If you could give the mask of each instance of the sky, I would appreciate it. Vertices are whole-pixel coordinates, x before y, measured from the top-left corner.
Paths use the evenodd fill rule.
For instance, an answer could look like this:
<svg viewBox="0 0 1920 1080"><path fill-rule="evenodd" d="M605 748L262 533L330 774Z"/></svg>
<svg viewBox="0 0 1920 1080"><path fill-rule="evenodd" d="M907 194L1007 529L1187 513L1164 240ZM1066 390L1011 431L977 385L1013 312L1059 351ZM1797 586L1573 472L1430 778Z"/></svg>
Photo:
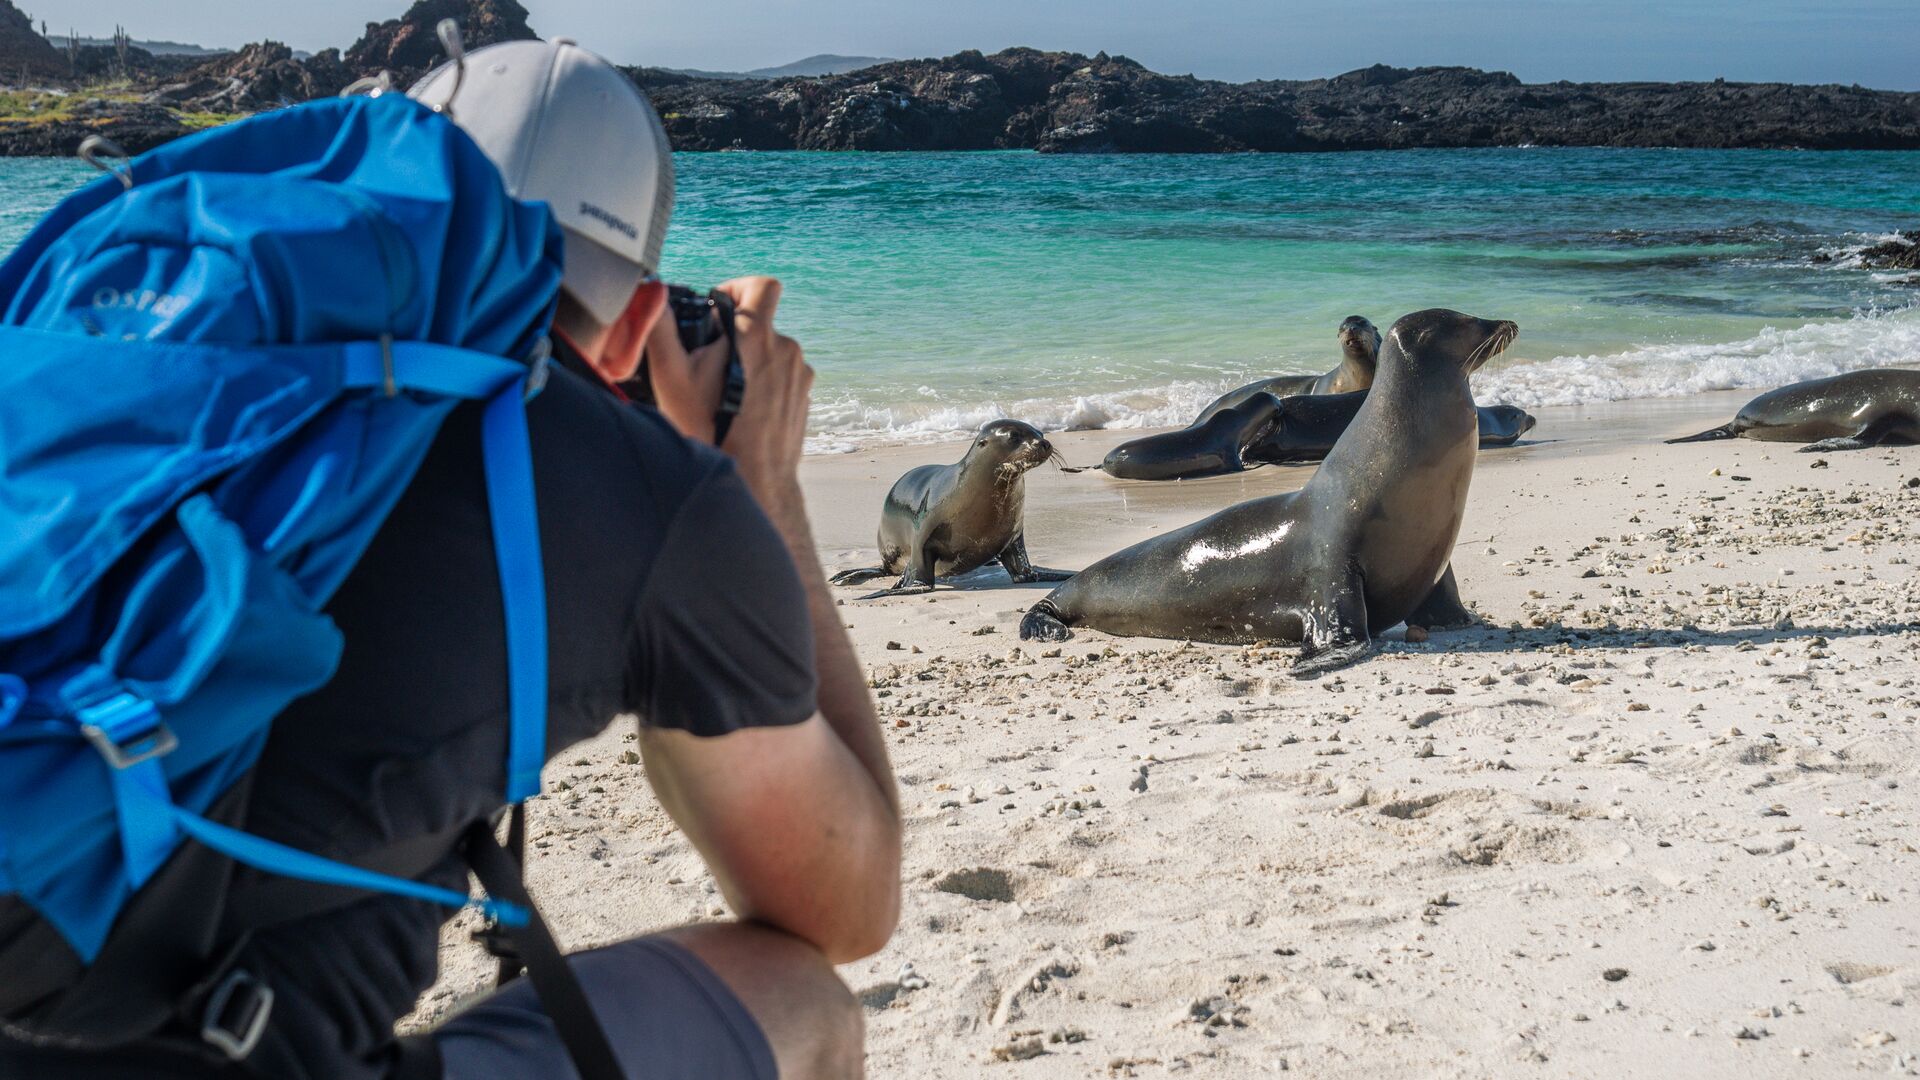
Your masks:
<svg viewBox="0 0 1920 1080"><path fill-rule="evenodd" d="M1154 70L1228 80L1322 77L1380 62L1398 66L1461 65L1512 72L1526 81L1702 80L1830 82L1920 91L1920 0L1260 0L708 0L669 3L662 0L522 0L542 37L570 36L619 63L724 70L773 66L818 53L914 58L1013 46L1129 55ZM351 44L369 22L395 17L408 0L328 0L320 4L259 0L14 0L52 29L102 37L121 24L134 36L230 47L269 37L308 51Z"/></svg>

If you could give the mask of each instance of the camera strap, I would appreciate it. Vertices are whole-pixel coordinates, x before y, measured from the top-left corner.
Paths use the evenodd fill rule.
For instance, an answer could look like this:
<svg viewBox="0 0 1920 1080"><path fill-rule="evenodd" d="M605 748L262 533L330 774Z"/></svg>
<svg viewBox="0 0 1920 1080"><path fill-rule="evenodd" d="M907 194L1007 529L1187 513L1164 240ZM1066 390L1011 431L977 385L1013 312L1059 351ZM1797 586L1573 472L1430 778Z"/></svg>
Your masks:
<svg viewBox="0 0 1920 1080"><path fill-rule="evenodd" d="M714 445L723 443L734 419L740 410L745 395L745 377L737 340L734 303L728 295L716 290L708 293L728 345L728 360L725 379L715 417Z"/></svg>

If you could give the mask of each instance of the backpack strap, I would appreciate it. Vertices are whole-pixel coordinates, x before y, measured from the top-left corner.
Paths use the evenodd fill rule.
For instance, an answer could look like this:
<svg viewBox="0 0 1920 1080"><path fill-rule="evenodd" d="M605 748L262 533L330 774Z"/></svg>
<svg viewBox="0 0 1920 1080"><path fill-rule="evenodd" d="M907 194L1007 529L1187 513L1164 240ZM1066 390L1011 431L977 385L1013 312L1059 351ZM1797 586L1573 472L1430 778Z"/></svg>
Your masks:
<svg viewBox="0 0 1920 1080"><path fill-rule="evenodd" d="M538 793L546 749L547 663L546 607L543 563L525 402L540 392L547 380L550 342L543 337L527 364L483 356L462 348L421 342L396 342L388 335L375 341L351 343L343 348L345 386L383 389L390 397L402 390L418 390L457 397L487 399L482 428L484 470L506 628L509 683L510 723L506 799L516 804Z"/></svg>
<svg viewBox="0 0 1920 1080"><path fill-rule="evenodd" d="M381 388L390 395L407 388L466 398L487 398L482 428L484 470L507 637L510 719L506 800L516 805L540 791L540 772L546 756L547 659L548 653L543 562L525 403L545 386L551 345L544 337L528 365L479 355L465 349L428 343L395 342L385 335L377 341L350 344L345 350L347 386Z"/></svg>
<svg viewBox="0 0 1920 1080"><path fill-rule="evenodd" d="M516 949L506 928L494 921L488 921L471 934L471 939L480 944L497 962L495 988L503 988L524 973L526 964ZM524 885L526 825L525 803L511 807L505 850L521 873Z"/></svg>
<svg viewBox="0 0 1920 1080"><path fill-rule="evenodd" d="M627 1080L625 1074L583 989L525 890L519 866L497 840L491 825L481 822L468 831L465 850L469 863L486 891L495 898L503 898L527 911L531 917L522 925L507 930L518 955L524 959L527 973L545 1012L555 1026L582 1080Z"/></svg>

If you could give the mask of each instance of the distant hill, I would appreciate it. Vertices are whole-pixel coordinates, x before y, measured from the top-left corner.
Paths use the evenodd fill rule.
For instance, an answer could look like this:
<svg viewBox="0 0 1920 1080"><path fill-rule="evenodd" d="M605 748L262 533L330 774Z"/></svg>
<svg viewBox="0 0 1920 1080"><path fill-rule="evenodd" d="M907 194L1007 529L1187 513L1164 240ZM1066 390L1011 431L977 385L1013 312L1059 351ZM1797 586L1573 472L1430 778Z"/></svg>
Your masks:
<svg viewBox="0 0 1920 1080"><path fill-rule="evenodd" d="M0 0L0 79L30 84L37 81L64 78L69 72L68 58L35 32L33 21L9 2Z"/></svg>
<svg viewBox="0 0 1920 1080"><path fill-rule="evenodd" d="M748 79L773 79L833 76L892 62L889 58L850 56L831 54L818 54L784 65L741 71L715 71L699 69L669 68L658 69L691 78L728 81Z"/></svg>
<svg viewBox="0 0 1920 1080"><path fill-rule="evenodd" d="M132 47L142 49L155 56L211 56L224 54L233 50L169 41L151 41L134 39L130 43ZM79 36L77 40L81 47L110 47L114 44L111 38ZM57 49L66 49L69 41L68 34L53 32L47 35L47 40Z"/></svg>
<svg viewBox="0 0 1920 1080"><path fill-rule="evenodd" d="M837 75L891 62L891 58L851 56L828 54L818 54L782 66L754 69L744 73L750 77L775 79L781 78Z"/></svg>

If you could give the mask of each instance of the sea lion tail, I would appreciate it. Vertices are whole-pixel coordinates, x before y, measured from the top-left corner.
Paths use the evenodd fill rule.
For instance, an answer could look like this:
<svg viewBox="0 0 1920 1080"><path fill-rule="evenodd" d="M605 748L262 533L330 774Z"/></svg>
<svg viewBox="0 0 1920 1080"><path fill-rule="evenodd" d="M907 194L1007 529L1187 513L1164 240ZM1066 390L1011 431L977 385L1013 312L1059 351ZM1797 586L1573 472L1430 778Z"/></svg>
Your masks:
<svg viewBox="0 0 1920 1080"><path fill-rule="evenodd" d="M1022 640L1064 641L1072 638L1072 633L1061 618L1060 613L1050 599L1042 599L1027 612L1020 625L1020 636Z"/></svg>
<svg viewBox="0 0 1920 1080"><path fill-rule="evenodd" d="M1667 444L1676 444L1718 440L1736 437L1737 433L1733 421L1724 425L1689 436L1666 440Z"/></svg>

